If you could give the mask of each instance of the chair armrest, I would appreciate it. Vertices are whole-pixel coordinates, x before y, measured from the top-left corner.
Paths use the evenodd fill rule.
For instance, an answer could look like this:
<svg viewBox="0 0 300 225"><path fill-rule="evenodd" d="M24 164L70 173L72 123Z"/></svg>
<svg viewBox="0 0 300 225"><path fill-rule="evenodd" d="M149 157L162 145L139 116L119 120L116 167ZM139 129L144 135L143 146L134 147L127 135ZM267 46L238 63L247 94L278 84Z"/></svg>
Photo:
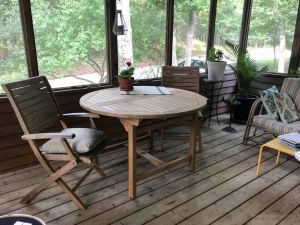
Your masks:
<svg viewBox="0 0 300 225"><path fill-rule="evenodd" d="M100 118L100 116L96 114L83 112L79 112L81 113L67 113L62 115L65 117L78 117L93 118Z"/></svg>
<svg viewBox="0 0 300 225"><path fill-rule="evenodd" d="M22 136L22 139L25 140L42 139L50 139L54 138L67 139L71 139L75 137L75 136L74 132L73 134L69 134L53 133L37 133L33 134L27 134Z"/></svg>
<svg viewBox="0 0 300 225"><path fill-rule="evenodd" d="M256 111L257 112L260 106L261 108L262 106L262 102L261 98L258 98L253 104L251 108L247 122L247 124L251 124L255 115L257 115ZM261 113L262 109L260 109L259 111L259 115Z"/></svg>

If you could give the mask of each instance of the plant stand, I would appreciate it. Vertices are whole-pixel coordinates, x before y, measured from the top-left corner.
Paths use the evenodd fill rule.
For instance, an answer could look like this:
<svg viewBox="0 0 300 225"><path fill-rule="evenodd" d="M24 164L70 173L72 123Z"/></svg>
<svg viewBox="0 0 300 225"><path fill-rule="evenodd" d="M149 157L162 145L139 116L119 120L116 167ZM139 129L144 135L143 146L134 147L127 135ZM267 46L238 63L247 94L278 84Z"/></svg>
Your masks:
<svg viewBox="0 0 300 225"><path fill-rule="evenodd" d="M232 120L235 107L240 105L241 103L236 101L234 104L227 100L223 100L225 99L221 100L226 103L229 107L230 111L230 115L229 126L222 129L224 131L230 133L235 133L238 131L230 125L232 125Z"/></svg>
<svg viewBox="0 0 300 225"><path fill-rule="evenodd" d="M229 126L222 129L224 131L230 133L235 133L238 131L236 129L231 126L232 122L233 109L232 111L230 108L230 115Z"/></svg>
<svg viewBox="0 0 300 225"><path fill-rule="evenodd" d="M206 77L204 80L203 78L204 86L204 93L208 98L208 105L209 109L208 120L208 127L210 126L211 116L212 118L213 104L216 104L215 105L215 109L217 121L217 122L220 126L220 124L218 116L218 102L222 87L223 87L224 80L216 81L208 80ZM214 95L215 84L218 84L216 83L220 83L219 87L217 87L217 95L215 96ZM206 93L209 91L207 86L210 86L210 93ZM215 98L216 96L216 102L214 103L213 100L214 96Z"/></svg>

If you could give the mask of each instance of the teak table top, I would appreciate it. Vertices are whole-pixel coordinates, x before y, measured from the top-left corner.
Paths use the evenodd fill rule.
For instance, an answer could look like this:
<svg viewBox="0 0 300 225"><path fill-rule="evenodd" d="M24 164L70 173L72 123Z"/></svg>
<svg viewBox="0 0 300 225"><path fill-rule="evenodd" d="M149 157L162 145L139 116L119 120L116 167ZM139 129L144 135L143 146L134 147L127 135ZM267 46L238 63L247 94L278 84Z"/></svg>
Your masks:
<svg viewBox="0 0 300 225"><path fill-rule="evenodd" d="M196 93L179 89L169 88L172 93L171 95L120 95L120 91L119 88L110 88L89 93L80 98L80 103L81 107L96 114L120 118L128 118L149 119L166 118L178 116L191 112L195 112L205 107L208 99Z"/></svg>

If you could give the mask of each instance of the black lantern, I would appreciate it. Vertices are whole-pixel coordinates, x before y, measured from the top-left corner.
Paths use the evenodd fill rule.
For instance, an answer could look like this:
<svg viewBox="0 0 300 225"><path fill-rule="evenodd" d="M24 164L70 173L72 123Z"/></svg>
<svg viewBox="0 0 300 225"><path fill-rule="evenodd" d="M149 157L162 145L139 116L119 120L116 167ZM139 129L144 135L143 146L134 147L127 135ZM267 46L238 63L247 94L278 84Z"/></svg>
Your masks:
<svg viewBox="0 0 300 225"><path fill-rule="evenodd" d="M117 10L116 13L114 22L113 26L113 30L112 30L115 35L125 35L127 31L127 27L122 13L122 10Z"/></svg>

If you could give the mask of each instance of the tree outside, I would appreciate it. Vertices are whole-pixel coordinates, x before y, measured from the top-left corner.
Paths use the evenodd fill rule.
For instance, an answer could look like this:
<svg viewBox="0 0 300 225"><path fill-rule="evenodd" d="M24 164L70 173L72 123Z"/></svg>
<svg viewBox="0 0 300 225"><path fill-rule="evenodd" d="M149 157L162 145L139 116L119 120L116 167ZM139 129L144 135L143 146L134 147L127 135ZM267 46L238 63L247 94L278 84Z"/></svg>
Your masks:
<svg viewBox="0 0 300 225"><path fill-rule="evenodd" d="M166 22L166 1L158 0L117 0L117 7L122 10L128 30L126 35L118 37L119 67L119 69L123 69L126 65L126 61L131 61L136 68L134 75L135 79L142 79L155 78L161 76L161 68L164 64L165 54L165 44Z"/></svg>
<svg viewBox="0 0 300 225"><path fill-rule="evenodd" d="M95 83L95 84L108 82L106 67L104 0L31 0L35 37L40 75L46 75L55 87L69 86ZM120 70L126 61L131 60L137 69L135 77L138 79L159 77L161 73L161 66L165 64L166 0L116 0L123 12L128 30L126 36L118 36ZM271 71L286 72L295 28L298 4L298 0L254 0L253 4L248 47L251 56L261 64L267 64ZM210 0L175 0L175 21L174 28L173 65L187 66L192 65L205 67L205 61ZM0 6L0 83L23 79L27 77L26 64L19 12L18 0L2 0ZM222 48L225 40L237 42L239 37L243 0L219 0L217 10L215 44L217 48Z"/></svg>
<svg viewBox="0 0 300 225"><path fill-rule="evenodd" d="M206 54L208 29L209 9L209 0L186 0L182 1L175 1L174 26L174 31L173 38L174 42L173 49L173 56L172 65L191 66L202 66L198 64L200 59L205 62L205 58Z"/></svg>
<svg viewBox="0 0 300 225"><path fill-rule="evenodd" d="M0 72L0 83L4 83L23 79L27 77L27 70L23 39L22 34L22 30L20 21L19 12L18 0L1 0L0 9ZM0 92L3 92L1 88L0 86Z"/></svg>
<svg viewBox="0 0 300 225"><path fill-rule="evenodd" d="M78 79L67 79L61 80L62 85L73 85L72 80L75 84L80 83L104 83L108 81L106 73L106 69L105 32L104 5L103 1L95 0L79 0L75 1L69 0L56 0L52 1L44 0L31 0L34 30L40 75L46 75L50 80L54 80L58 78L74 77ZM55 82L51 82L52 86L60 86ZM91 76L83 76L89 74Z"/></svg>
<svg viewBox="0 0 300 225"><path fill-rule="evenodd" d="M257 60L260 65L267 65L270 71L274 72L287 73L289 61L290 60L292 43L294 34L297 14L299 1L297 0L271 0L267 1L261 0L255 0L253 3L248 42L249 42L248 47L251 57Z"/></svg>

